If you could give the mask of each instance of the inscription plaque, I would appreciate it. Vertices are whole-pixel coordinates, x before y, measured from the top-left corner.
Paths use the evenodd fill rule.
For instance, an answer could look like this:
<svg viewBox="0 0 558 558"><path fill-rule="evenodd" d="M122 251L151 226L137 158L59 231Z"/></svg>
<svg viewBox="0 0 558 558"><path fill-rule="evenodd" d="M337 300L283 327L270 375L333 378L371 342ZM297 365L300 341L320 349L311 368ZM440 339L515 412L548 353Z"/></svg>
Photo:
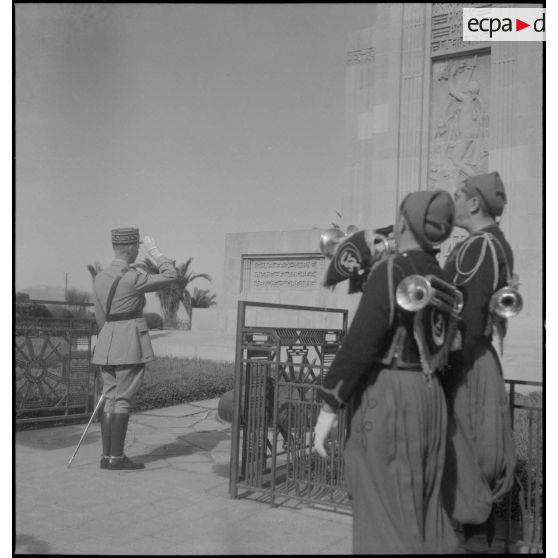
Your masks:
<svg viewBox="0 0 558 558"><path fill-rule="evenodd" d="M315 255L306 257L257 257L243 256L243 290L258 291L283 290L313 290L320 289L324 271L324 257Z"/></svg>

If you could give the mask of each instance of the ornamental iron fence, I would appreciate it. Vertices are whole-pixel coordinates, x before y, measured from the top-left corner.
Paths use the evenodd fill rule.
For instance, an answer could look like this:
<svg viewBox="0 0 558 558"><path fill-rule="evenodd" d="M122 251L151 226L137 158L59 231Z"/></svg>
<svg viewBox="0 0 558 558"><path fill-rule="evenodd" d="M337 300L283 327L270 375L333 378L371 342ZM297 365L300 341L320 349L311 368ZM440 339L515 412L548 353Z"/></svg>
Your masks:
<svg viewBox="0 0 558 558"><path fill-rule="evenodd" d="M92 353L92 337L97 334L97 326L93 316L87 310L91 303L72 303L53 301L31 300L16 303L14 346L14 403L16 424L20 424L83 418L91 415L100 391L100 383L95 366L90 364Z"/></svg>
<svg viewBox="0 0 558 558"><path fill-rule="evenodd" d="M238 320L236 352L230 487L231 496L236 498L240 489L260 492L269 496L273 505L280 498L295 498L307 503L318 504L324 503L330 507L349 510L350 506L344 481L342 455L340 450L344 438L345 414L341 414L337 441L332 443L331 459L324 461L311 452L311 434L320 406L317 396L317 390L346 333L348 312L344 310L240 301L238 307ZM267 327L246 325L247 311L254 308L305 313L323 312L337 318L338 326L333 328Z"/></svg>
<svg viewBox="0 0 558 558"><path fill-rule="evenodd" d="M307 505L317 506L341 512L352 513L344 473L343 449L347 431L349 410L345 409L339 413L339 424L330 437L328 459L323 459L312 451L312 433L321 405L318 389L346 334L348 314L346 310L239 301L238 310L229 491L232 498L258 493L274 507L292 499ZM540 388L542 383L508 380L510 410L518 454L515 486L503 502L495 507L501 521L505 522L503 543L507 553L512 546L534 553L542 549L542 397L519 394L516 386ZM314 312L333 313L339 315L339 326L332 328L266 327L248 324L247 312L255 308L264 308L269 311Z"/></svg>
<svg viewBox="0 0 558 558"><path fill-rule="evenodd" d="M512 542L520 553L542 553L543 527L544 523L543 488L543 414L541 382L506 380L509 390L509 401L517 458L514 487L506 497L505 503L506 515L506 552L508 552ZM529 393L518 393L518 388L525 389L540 388Z"/></svg>

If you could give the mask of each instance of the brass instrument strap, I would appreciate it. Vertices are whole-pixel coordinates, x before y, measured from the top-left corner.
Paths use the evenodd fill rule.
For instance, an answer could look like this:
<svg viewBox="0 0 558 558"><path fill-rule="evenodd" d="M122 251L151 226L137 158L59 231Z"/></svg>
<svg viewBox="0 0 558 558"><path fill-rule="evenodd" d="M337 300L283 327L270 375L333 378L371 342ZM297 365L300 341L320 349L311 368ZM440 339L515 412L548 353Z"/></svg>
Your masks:
<svg viewBox="0 0 558 558"><path fill-rule="evenodd" d="M393 255L388 258L387 268L388 280L389 304L390 304L389 323L389 328L393 323L395 311L395 302L394 297L395 295L393 275L394 259Z"/></svg>

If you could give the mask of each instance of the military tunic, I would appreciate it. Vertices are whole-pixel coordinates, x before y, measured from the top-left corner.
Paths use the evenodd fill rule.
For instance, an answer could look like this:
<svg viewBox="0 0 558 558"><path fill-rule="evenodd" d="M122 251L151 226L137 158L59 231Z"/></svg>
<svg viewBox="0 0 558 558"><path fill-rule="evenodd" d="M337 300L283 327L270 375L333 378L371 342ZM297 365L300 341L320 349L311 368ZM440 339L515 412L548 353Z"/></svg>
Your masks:
<svg viewBox="0 0 558 558"><path fill-rule="evenodd" d="M125 261L116 259L104 270L97 275L94 282L95 316L100 329L92 360L93 364L101 365L101 371L103 378L103 393L106 398L105 412L129 413L133 398L141 384L146 362L154 358L148 327L143 315L143 309L145 305L145 293L160 290L174 281L177 275L173 263L164 256L157 259L160 274L148 274L132 267ZM121 278L116 288L110 308L106 309L107 301L112 285L119 276ZM111 312L108 322L106 312Z"/></svg>
<svg viewBox="0 0 558 558"><path fill-rule="evenodd" d="M511 489L516 459L510 416L501 365L497 353L492 344L492 329L489 322L489 304L492 294L506 284L508 272L513 271L513 252L497 224L483 229L456 246L444 266L444 278L459 287L464 297L464 307L461 314L463 349L461 360L456 362L445 383L450 413L448 432L448 450L444 483L444 499L448 511L455 520L465 524L481 524L489 518L493 503L501 499ZM486 233L496 240L493 244L495 252L489 246Z"/></svg>
<svg viewBox="0 0 558 558"><path fill-rule="evenodd" d="M394 290L403 278L413 273L442 275L434 254L418 250L413 250L394 256L392 269L393 281L388 280L390 272L388 261L383 261L374 268L367 282L359 305L343 343L325 379L320 392L324 400L336 410L348 403L353 412L344 454L346 479L353 506L353 552L376 554L409 553L452 553L457 547L457 539L448 516L442 506L440 494L445 455L447 412L443 390L435 374L429 383L422 372L417 346L413 339L411 313L394 308ZM403 360L409 364L407 370L380 362L390 345L395 332L402 323L405 327L410 341L404 350Z"/></svg>

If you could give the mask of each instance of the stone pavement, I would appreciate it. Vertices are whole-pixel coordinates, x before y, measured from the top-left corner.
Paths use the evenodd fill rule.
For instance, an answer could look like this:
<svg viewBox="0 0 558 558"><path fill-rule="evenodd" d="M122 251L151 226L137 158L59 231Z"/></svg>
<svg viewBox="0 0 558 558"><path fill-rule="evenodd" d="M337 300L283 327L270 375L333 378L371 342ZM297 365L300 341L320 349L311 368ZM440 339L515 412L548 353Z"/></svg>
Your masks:
<svg viewBox="0 0 558 558"><path fill-rule="evenodd" d="M99 469L100 446L100 423L93 422L70 468L68 464L86 424L60 426L15 432L15 532L14 549L17 554L123 555L300 554L349 554L351 550L351 517L345 514L311 508L300 505L275 508L253 499L231 500L228 493L231 428L217 417L217 399L131 414L125 452L131 457L146 464L146 469L138 471L109 471Z"/></svg>

